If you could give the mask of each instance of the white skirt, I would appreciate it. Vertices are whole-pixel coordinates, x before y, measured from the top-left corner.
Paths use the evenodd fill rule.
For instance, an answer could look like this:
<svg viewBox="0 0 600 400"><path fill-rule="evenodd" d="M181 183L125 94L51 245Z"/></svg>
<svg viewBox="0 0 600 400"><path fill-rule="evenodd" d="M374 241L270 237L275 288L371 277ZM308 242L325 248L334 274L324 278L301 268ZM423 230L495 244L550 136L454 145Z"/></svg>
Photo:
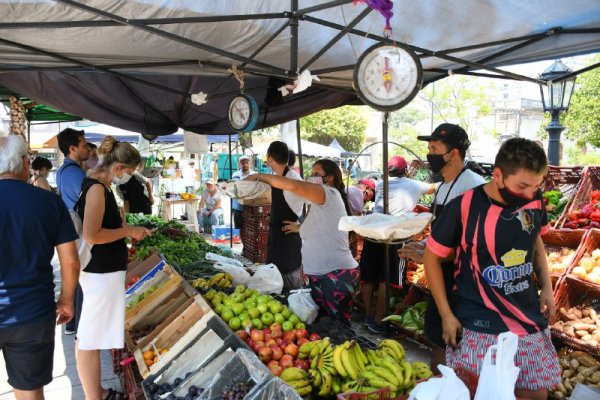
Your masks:
<svg viewBox="0 0 600 400"><path fill-rule="evenodd" d="M82 272L79 280L83 293L83 301L81 315L77 331L77 337L80 350L120 349L124 347L125 303L125 277L126 271L121 271L103 274Z"/></svg>

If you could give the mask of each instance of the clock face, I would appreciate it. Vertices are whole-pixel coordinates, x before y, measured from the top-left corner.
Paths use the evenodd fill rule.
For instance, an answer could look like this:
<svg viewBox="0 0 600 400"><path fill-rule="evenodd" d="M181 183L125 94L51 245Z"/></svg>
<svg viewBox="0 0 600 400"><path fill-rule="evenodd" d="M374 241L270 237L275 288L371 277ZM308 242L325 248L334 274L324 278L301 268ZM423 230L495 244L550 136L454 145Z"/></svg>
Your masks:
<svg viewBox="0 0 600 400"><path fill-rule="evenodd" d="M392 111L400 108L412 100L421 88L422 80L422 68L419 60L412 51L401 46L377 44L366 51L359 59L354 71L354 81L358 96L365 104L382 111Z"/></svg>
<svg viewBox="0 0 600 400"><path fill-rule="evenodd" d="M236 96L231 102L229 108L229 120L232 127L237 130L244 130L250 122L252 115L252 108L248 99L244 96Z"/></svg>

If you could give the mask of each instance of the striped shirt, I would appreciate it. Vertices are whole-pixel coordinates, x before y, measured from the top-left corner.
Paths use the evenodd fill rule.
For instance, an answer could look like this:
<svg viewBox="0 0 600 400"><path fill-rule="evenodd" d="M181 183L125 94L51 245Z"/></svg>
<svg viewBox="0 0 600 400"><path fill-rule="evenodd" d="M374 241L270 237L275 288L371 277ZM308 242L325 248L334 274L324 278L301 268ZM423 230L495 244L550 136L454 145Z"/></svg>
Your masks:
<svg viewBox="0 0 600 400"><path fill-rule="evenodd" d="M449 203L435 226L427 243L429 250L444 259L454 253L456 266L455 285L449 295L452 310L465 328L484 333L497 334L509 330L521 336L537 332L546 328L547 322L540 311L533 263L535 246L538 235L548 229L545 207L541 193L537 194L531 202L520 208L500 204L489 198L481 186L466 192Z"/></svg>

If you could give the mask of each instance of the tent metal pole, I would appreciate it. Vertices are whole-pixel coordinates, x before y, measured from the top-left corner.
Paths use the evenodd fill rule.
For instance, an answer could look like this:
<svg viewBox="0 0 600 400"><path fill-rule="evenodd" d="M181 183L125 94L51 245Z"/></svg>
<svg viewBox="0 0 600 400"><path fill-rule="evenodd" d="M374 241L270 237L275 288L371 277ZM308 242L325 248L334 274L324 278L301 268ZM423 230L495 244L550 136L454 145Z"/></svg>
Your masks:
<svg viewBox="0 0 600 400"><path fill-rule="evenodd" d="M234 247L233 246L233 224L234 220L233 215L233 200L230 196L230 248ZM232 147L231 143L232 136L230 132L228 136L229 140L228 142L229 156L229 167L230 172L229 174L231 180L232 178L233 172L232 151Z"/></svg>
<svg viewBox="0 0 600 400"><path fill-rule="evenodd" d="M298 16L302 16L312 12L320 11L321 10L335 7L350 3L351 3L356 0L335 0L337 1L333 1L319 5L302 9L295 12Z"/></svg>
<svg viewBox="0 0 600 400"><path fill-rule="evenodd" d="M289 21L290 29L290 69L287 75L293 76L298 73L298 26L299 22L296 13L298 9L298 0L291 0L291 4L292 16Z"/></svg>
<svg viewBox="0 0 600 400"><path fill-rule="evenodd" d="M343 37L370 13L374 9L368 7L364 10L345 27L337 34L320 50L309 60L301 67L302 72L305 70L317 60L326 52L336 43Z"/></svg>
<svg viewBox="0 0 600 400"><path fill-rule="evenodd" d="M383 161L382 159L383 182L383 214L389 214L389 172L387 166L387 162L389 158L388 140L389 112L383 112L382 131L382 153ZM390 244L386 243L384 253L385 284L385 316L389 315L390 289L390 259L389 254L390 248Z"/></svg>
<svg viewBox="0 0 600 400"><path fill-rule="evenodd" d="M123 25L132 27L158 36L184 44L188 46L196 48L236 60L264 68L268 71L280 73L284 73L285 70L265 63L250 59L244 56L226 51L225 50L196 41L165 31L133 21L99 9L82 4L82 3L71 0L53 0L56 2L94 14L103 17L108 18Z"/></svg>
<svg viewBox="0 0 600 400"><path fill-rule="evenodd" d="M303 157L302 153L301 138L301 132L300 119L296 119L297 142L298 153L297 156L299 164L300 174L300 175L304 180L304 172L302 159Z"/></svg>
<svg viewBox="0 0 600 400"><path fill-rule="evenodd" d="M355 64L350 64L352 65L347 65L335 67L319 69L312 72L316 75L323 74L334 72L344 71L353 70L355 66Z"/></svg>
<svg viewBox="0 0 600 400"><path fill-rule="evenodd" d="M576 76L580 74L594 69L600 67L600 63L596 63L591 65L575 71L569 73L561 76L555 79L553 79L553 82L560 82L569 78L573 76Z"/></svg>

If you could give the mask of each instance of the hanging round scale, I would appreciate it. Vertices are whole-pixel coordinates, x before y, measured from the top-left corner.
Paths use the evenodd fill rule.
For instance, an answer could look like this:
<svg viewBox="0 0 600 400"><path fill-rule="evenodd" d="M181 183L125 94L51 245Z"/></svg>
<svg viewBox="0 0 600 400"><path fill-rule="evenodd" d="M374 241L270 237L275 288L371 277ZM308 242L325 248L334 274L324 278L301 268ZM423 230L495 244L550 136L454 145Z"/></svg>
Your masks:
<svg viewBox="0 0 600 400"><path fill-rule="evenodd" d="M242 93L232 99L229 105L229 111L228 113L230 126L235 130L241 132L249 132L253 130L256 124L258 117L258 107L257 103L253 97Z"/></svg>

